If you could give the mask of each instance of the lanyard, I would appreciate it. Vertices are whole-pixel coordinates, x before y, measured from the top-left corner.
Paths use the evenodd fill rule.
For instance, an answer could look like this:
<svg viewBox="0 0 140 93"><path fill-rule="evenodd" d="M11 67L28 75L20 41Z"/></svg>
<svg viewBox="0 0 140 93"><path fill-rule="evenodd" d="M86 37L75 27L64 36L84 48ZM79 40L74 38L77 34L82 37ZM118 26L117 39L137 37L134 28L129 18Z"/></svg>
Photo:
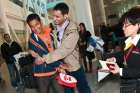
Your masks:
<svg viewBox="0 0 140 93"><path fill-rule="evenodd" d="M124 60L125 64L126 64L131 52L132 52L132 51L134 47L134 45L132 45L128 51L126 55L124 55Z"/></svg>
<svg viewBox="0 0 140 93"><path fill-rule="evenodd" d="M36 42L31 38L30 37L29 41L38 48L39 48L45 52L47 51L41 46L41 45Z"/></svg>

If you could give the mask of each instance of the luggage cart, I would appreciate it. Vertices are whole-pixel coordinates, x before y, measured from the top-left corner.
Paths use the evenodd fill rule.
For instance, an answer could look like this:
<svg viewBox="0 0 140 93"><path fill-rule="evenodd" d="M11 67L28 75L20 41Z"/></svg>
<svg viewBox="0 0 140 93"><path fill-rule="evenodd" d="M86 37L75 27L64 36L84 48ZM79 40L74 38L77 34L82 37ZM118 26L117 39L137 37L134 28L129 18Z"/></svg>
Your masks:
<svg viewBox="0 0 140 93"><path fill-rule="evenodd" d="M17 68L20 78L19 92L22 93L24 93L26 87L27 88L33 89L37 88L36 79L33 75L32 72L33 59L32 61L33 57L31 55L30 56L28 52L21 52L19 53L15 55L14 54L16 68Z"/></svg>
<svg viewBox="0 0 140 93"><path fill-rule="evenodd" d="M29 53L27 52L21 52L19 53L14 55L15 61L15 65L17 69L19 76L19 84L18 88L19 88L18 92L20 93L24 93L25 91L24 81L23 80L21 76L21 68L19 64L19 59L27 55Z"/></svg>

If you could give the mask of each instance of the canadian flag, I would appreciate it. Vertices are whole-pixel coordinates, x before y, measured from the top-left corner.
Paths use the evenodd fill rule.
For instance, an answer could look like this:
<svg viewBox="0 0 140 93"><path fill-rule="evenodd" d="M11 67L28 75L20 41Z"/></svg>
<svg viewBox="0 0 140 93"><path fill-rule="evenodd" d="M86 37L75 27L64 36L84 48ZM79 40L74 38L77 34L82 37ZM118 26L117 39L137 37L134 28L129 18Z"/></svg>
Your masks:
<svg viewBox="0 0 140 93"><path fill-rule="evenodd" d="M77 80L72 76L62 73L59 73L59 76L57 78L59 84L62 85L69 87L76 87Z"/></svg>

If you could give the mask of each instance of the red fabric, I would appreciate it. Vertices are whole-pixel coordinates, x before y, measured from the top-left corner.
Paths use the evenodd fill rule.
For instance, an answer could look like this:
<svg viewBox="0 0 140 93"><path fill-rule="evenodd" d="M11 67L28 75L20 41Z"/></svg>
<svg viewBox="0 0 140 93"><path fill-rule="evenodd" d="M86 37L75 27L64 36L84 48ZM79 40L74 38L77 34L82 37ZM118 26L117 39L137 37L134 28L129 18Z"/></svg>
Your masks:
<svg viewBox="0 0 140 93"><path fill-rule="evenodd" d="M114 68L115 66L115 64L112 64L108 63L106 64L109 69L110 70L114 70L113 66Z"/></svg>
<svg viewBox="0 0 140 93"><path fill-rule="evenodd" d="M70 83L65 81L67 80L71 81L73 79L67 75L64 76L64 80L61 79L60 76L61 75L57 76L57 78L56 78L59 84L65 86L73 88L76 87L77 83L78 82L72 82Z"/></svg>
<svg viewBox="0 0 140 93"><path fill-rule="evenodd" d="M54 50L52 40L50 35L51 31L52 30L48 27L44 27L41 33L39 34L37 34L42 41L44 42L47 47L49 51L50 52Z"/></svg>

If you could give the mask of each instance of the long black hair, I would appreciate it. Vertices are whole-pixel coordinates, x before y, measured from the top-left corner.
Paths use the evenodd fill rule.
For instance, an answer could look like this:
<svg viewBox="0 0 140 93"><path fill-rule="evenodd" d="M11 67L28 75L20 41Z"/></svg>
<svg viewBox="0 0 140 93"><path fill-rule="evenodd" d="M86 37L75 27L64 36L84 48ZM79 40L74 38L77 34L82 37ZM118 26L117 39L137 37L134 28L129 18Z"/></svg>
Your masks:
<svg viewBox="0 0 140 93"><path fill-rule="evenodd" d="M80 23L79 26L82 26L84 29L84 31L88 31L86 29L86 27L84 23Z"/></svg>

